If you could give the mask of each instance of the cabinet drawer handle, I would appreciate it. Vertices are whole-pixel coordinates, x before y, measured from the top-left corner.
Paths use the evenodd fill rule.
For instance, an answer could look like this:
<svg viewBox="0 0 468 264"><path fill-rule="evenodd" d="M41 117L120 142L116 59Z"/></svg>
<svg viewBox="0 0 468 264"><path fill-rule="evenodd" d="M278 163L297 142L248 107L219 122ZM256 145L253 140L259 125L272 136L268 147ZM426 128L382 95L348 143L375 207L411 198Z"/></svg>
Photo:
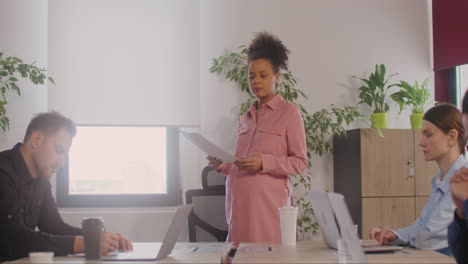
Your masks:
<svg viewBox="0 0 468 264"><path fill-rule="evenodd" d="M407 161L408 171L408 175L409 177L413 177L415 176L415 172L414 161L410 160Z"/></svg>

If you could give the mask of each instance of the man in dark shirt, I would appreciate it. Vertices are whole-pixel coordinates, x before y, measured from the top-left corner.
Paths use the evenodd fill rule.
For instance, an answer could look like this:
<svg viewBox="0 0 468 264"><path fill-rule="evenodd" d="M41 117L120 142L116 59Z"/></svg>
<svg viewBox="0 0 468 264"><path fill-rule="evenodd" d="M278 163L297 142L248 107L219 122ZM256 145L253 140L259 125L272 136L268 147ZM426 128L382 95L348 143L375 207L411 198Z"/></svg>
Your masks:
<svg viewBox="0 0 468 264"><path fill-rule="evenodd" d="M448 238L449 246L458 263L468 263L468 168L463 168L458 171L451 180L451 191L454 202L457 207L454 215L454 219L448 229Z"/></svg>
<svg viewBox="0 0 468 264"><path fill-rule="evenodd" d="M455 173L450 182L450 186L453 200L457 208L454 214L454 221L449 225L448 232L448 241L450 250L458 263L468 263L468 168L463 168ZM463 121L465 129L465 136L468 136L468 91L464 96L462 105Z"/></svg>
<svg viewBox="0 0 468 264"><path fill-rule="evenodd" d="M32 251L53 251L57 255L64 255L83 252L83 243L82 230L64 223L59 213L51 191L50 178L63 164L71 146L72 140L76 133L76 128L72 121L55 112L38 114L29 125L23 143L19 143L11 150L0 152L0 262L25 257ZM101 254L106 254L119 248L127 250L132 250L132 243L119 234L104 232L101 245Z"/></svg>

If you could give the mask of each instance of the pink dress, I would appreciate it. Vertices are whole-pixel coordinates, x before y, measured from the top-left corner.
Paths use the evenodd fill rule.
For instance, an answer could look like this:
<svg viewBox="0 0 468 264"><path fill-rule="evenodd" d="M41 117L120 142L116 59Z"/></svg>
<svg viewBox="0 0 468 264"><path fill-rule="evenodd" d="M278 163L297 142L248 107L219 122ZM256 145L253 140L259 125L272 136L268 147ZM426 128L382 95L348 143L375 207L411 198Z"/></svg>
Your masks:
<svg viewBox="0 0 468 264"><path fill-rule="evenodd" d="M281 243L279 208L291 204L292 189L287 175L295 175L303 173L307 167L306 145L303 121L298 107L284 100L280 95L276 96L263 106L265 108L260 119L256 120L256 102L249 109L239 120L235 157L240 158L255 154L261 154L263 169L256 172L241 170L232 163L223 164L219 171L227 175L226 186L226 216L229 227L228 241L237 245L241 242L270 242Z"/></svg>

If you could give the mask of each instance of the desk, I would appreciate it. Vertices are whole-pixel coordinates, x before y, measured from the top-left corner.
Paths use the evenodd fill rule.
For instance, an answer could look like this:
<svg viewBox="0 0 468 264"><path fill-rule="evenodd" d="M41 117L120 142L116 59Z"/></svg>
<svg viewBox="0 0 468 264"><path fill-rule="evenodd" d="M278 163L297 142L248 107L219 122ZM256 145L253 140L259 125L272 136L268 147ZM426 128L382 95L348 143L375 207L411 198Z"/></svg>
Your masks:
<svg viewBox="0 0 468 264"><path fill-rule="evenodd" d="M255 243L241 243L235 257L232 261L234 263L338 263L338 258L337 251L326 247L322 241L315 240L313 241L298 241L295 248L283 248L277 244ZM454 259L433 251L421 250L410 248L406 248L401 252L382 254L365 254L369 263L456 263ZM271 246L271 252L267 249Z"/></svg>
<svg viewBox="0 0 468 264"><path fill-rule="evenodd" d="M199 243L178 242L170 255L159 261L150 261L146 263L221 263L221 257L226 256L231 249L232 243L211 243L197 242ZM101 260L86 261L84 256L64 256L60 257L54 257L54 263L104 263L108 264L131 263L142 263L141 261L137 262L133 261L129 262L121 261L99 261ZM149 245L154 246L156 255L161 243L133 243L134 248L141 247L146 247ZM11 262L6 263L29 263L29 258L27 257Z"/></svg>

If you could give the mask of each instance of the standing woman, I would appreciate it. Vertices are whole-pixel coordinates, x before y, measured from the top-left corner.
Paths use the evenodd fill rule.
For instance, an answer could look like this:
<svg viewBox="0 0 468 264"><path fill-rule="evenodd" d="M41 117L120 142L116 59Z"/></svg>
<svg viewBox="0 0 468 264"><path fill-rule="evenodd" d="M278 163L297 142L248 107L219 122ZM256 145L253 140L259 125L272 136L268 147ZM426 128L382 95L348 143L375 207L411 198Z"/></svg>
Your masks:
<svg viewBox="0 0 468 264"><path fill-rule="evenodd" d="M232 163L224 163L208 156L210 166L227 176L226 185L226 216L229 227L227 241L232 242L237 245L241 242L270 242L277 243L281 241L280 229L279 208L291 204L292 190L289 181L289 175L295 175L303 173L307 167L306 142L303 121L298 107L286 101L279 95L274 93L280 77L280 70L287 70L288 56L289 51L277 37L264 32L257 35L248 48L248 80L250 89L258 99L240 119L238 124L235 156L239 159Z"/></svg>
<svg viewBox="0 0 468 264"><path fill-rule="evenodd" d="M454 105L448 104L440 104L433 107L426 112L423 118L422 137L420 143L426 161L436 161L440 170L435 176L432 181L432 192L420 216L411 226L399 229L393 230L386 227L380 227L372 229L370 237L377 240L381 244L396 244L407 245L421 249L435 250L448 255L452 255L448 247L447 234L448 227L452 220L455 207L450 190L450 181L455 172L468 164L463 154L465 143L464 128L462 122L462 114Z"/></svg>

